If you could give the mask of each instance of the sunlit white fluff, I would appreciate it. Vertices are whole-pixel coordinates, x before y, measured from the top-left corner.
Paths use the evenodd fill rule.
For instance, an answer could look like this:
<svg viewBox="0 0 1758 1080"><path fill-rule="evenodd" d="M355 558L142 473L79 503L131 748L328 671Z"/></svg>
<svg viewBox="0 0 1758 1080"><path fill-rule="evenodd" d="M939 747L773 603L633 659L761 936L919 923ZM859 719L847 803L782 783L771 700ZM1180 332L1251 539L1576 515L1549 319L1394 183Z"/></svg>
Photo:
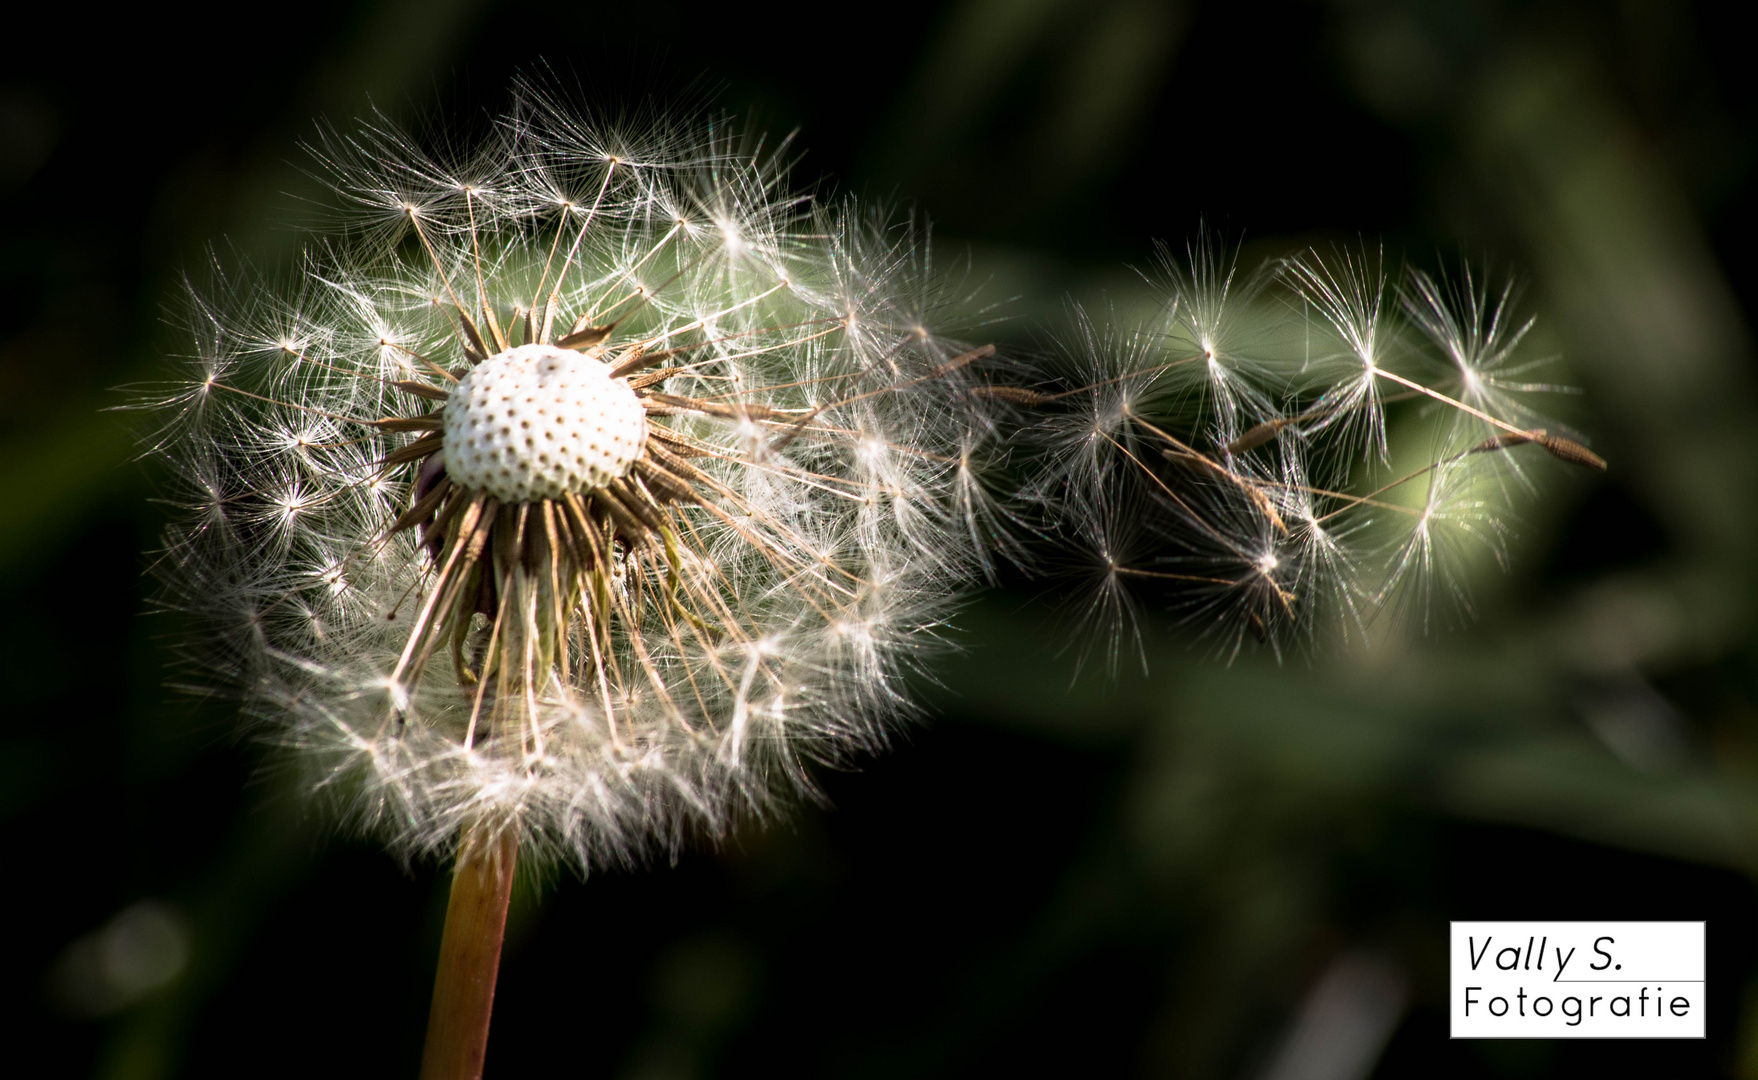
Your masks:
<svg viewBox="0 0 1758 1080"><path fill-rule="evenodd" d="M919 233L792 194L774 153L737 143L717 128L670 124L632 133L601 125L527 90L489 143L457 159L432 154L382 121L327 136L315 152L340 202L342 231L321 239L284 275L218 268L195 295L190 321L195 343L181 380L155 396L156 451L169 465L181 509L159 562L170 604L192 615L191 659L246 698L249 713L350 823L406 855L444 852L466 827L516 831L528 856L585 867L635 858L812 790L808 766L879 748L909 705L902 674L999 543L1009 516L981 473L1003 458L976 382L988 351L946 341L930 326L938 296ZM647 413L646 455L611 487L501 504L436 466L434 410L473 363L530 341L553 342L636 387Z"/></svg>
<svg viewBox="0 0 1758 1080"><path fill-rule="evenodd" d="M1163 601L1228 656L1254 642L1273 648L1330 630L1363 639L1378 614L1391 609L1425 625L1436 612L1470 608L1468 573L1478 552L1500 561L1512 511L1508 478L1538 449L1580 466L1605 467L1581 442L1546 425L1530 398L1560 387L1512 378L1536 364L1518 353L1527 325L1512 320L1510 292L1491 293L1468 269L1450 277L1412 272L1395 287L1372 252L1308 253L1241 280L1224 254L1200 241L1184 262L1167 262L1165 304L1155 323L1132 328L1081 311L1057 369L1034 398L1033 444L1045 463L1036 495L1054 514L1066 542L1089 553L1085 619L1112 633L1093 635L1113 657L1142 600Z"/></svg>

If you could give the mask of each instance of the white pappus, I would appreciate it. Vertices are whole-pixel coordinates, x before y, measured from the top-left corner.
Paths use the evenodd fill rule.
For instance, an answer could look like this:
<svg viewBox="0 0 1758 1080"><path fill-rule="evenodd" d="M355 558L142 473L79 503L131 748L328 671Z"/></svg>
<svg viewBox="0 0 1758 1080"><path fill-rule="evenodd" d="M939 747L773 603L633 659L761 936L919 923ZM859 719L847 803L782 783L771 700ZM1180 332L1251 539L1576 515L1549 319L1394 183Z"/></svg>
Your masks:
<svg viewBox="0 0 1758 1080"><path fill-rule="evenodd" d="M1578 438L1545 420L1530 399L1568 388L1524 378L1545 361L1519 355L1528 324L1512 318L1512 288L1491 289L1467 266L1450 276L1410 271L1390 276L1372 251L1305 252L1245 276L1205 237L1182 260L1162 252L1163 307L1140 328L1105 326L1078 312L1072 346L1061 352L1062 370L1030 396L1038 414L1032 434L1041 468L1035 491L1093 581L1080 614L1113 665L1142 593L1164 599L1229 657L1253 641L1279 652L1288 641L1314 638L1327 623L1346 637L1364 638L1378 613L1392 610L1425 625L1443 603L1470 612L1467 565L1483 554L1500 561L1515 492L1531 489L1527 465L1536 451L1578 466L1606 467Z"/></svg>
<svg viewBox="0 0 1758 1080"><path fill-rule="evenodd" d="M920 234L790 193L777 153L746 149L713 123L621 134L525 87L488 144L459 160L441 159L383 121L322 139L314 153L342 206L341 229L318 240L285 278L219 270L190 305L196 347L179 382L152 391L153 451L168 464L179 509L158 562L168 601L200 632L186 651L217 683L238 690L259 727L353 825L406 857L447 852L466 828L517 835L523 856L584 869L662 851L813 790L808 766L879 748L908 706L902 670L929 646L1008 516L977 471L992 453L991 399L971 393L993 351L945 341L930 325L937 289Z"/></svg>

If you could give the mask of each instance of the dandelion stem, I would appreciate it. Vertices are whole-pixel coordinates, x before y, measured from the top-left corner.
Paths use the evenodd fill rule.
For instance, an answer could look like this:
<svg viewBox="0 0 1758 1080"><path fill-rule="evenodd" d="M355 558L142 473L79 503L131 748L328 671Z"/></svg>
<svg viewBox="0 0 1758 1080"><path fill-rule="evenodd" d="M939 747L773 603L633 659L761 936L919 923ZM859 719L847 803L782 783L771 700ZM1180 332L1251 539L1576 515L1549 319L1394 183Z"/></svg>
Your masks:
<svg viewBox="0 0 1758 1080"><path fill-rule="evenodd" d="M494 994L517 849L516 833L480 824L466 829L460 846L444 928L419 1080L479 1080L482 1074Z"/></svg>

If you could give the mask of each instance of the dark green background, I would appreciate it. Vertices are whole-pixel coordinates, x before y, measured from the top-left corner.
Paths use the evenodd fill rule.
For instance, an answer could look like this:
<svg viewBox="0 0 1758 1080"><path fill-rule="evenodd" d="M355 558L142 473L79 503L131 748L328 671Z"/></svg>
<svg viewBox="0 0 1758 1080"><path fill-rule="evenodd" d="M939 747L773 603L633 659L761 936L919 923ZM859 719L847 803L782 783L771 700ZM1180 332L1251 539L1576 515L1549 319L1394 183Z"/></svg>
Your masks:
<svg viewBox="0 0 1758 1080"><path fill-rule="evenodd" d="M1475 625L1357 658L1212 663L1157 615L1146 620L1151 677L1077 681L1044 584L1014 583L975 604L927 723L861 772L823 778L832 804L667 867L524 887L515 899L488 1076L1264 1076L1315 983L1343 957L1370 957L1409 990L1372 1076L1758 1075L1758 735L1753 634L1758 435L1752 344L1755 106L1749 44L1733 4L1514 2L1155 3L1150 0L968 0L825 6L322 0L15 23L0 83L0 701L0 835L8 919L0 1019L13 1075L131 1077L413 1076L445 892L440 868L401 869L369 845L330 837L234 734L226 705L166 695L168 617L148 615L140 571L160 520L111 387L153 378L157 357L182 345L163 317L210 240L271 266L295 250L301 140L319 115L344 123L367 105L465 129L502 103L509 77L544 60L601 107L705 102L777 133L799 128L800 179L916 206L935 222L938 250L1016 318L988 332L1029 346L1026 319L1060 320L1064 294L1133 311L1154 238L1181 244L1205 221L1255 254L1360 238L1428 266L1461 251L1519 271L1545 338L1587 394L1571 418L1613 464L1604 478L1554 471L1521 516L1511 574L1478 581ZM1444 1026L1446 920L1495 917L1709 919L1709 1040L1698 1042L1450 1043ZM70 945L143 897L172 905L191 929L192 961L181 978L119 1014L70 1016L49 977Z"/></svg>

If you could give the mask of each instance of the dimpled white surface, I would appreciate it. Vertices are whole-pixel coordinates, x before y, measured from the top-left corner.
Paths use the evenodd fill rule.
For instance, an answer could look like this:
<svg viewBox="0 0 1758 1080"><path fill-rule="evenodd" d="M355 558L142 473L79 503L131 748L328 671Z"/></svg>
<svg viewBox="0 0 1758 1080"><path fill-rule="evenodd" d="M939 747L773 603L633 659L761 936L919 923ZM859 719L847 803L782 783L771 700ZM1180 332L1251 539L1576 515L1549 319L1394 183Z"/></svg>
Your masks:
<svg viewBox="0 0 1758 1080"><path fill-rule="evenodd" d="M545 345L525 345L491 356L463 377L451 393L444 415L444 453L448 477L465 488L486 492L504 504L536 501L593 489L627 473L640 455L646 432L645 410L627 382L610 378L608 365L582 354Z"/></svg>

